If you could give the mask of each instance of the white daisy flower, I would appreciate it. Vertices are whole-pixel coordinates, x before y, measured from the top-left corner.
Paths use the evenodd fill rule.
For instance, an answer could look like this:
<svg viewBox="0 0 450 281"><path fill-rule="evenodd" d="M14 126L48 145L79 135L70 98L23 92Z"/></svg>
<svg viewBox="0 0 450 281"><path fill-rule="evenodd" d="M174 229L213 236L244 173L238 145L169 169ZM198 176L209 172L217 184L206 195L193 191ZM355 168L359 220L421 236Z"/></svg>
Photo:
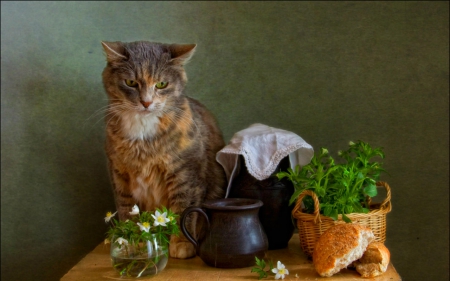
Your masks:
<svg viewBox="0 0 450 281"><path fill-rule="evenodd" d="M273 268L272 271L272 272L276 274L275 277L275 279L284 279L285 275L288 275L289 273L289 271L285 268L284 264L282 264L279 260L277 263L277 268Z"/></svg>
<svg viewBox="0 0 450 281"><path fill-rule="evenodd" d="M114 217L117 212L117 210L115 213L107 212L106 217L104 218L106 223L107 223L112 219L110 218Z"/></svg>
<svg viewBox="0 0 450 281"><path fill-rule="evenodd" d="M149 232L150 228L150 224L147 222L142 223L142 224L138 222L137 225L139 225L141 231Z"/></svg>
<svg viewBox="0 0 450 281"><path fill-rule="evenodd" d="M170 221L171 220L167 218L167 212L162 213L162 214L157 211L154 213L156 214L151 216L155 219L154 224L154 226L162 225L160 226L166 226L166 223Z"/></svg>

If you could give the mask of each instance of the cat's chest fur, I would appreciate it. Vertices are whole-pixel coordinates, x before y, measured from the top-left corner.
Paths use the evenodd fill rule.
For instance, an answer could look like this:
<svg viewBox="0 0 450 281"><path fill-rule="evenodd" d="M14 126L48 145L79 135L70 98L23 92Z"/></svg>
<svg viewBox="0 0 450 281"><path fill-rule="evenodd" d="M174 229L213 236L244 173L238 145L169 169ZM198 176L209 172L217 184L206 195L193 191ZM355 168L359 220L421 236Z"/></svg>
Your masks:
<svg viewBox="0 0 450 281"><path fill-rule="evenodd" d="M160 117L155 114L144 114L140 112L129 112L122 114L121 123L122 130L124 137L132 141L137 140L151 139L156 135L160 121Z"/></svg>
<svg viewBox="0 0 450 281"><path fill-rule="evenodd" d="M131 113L123 116L121 121L117 124L119 127L116 134L109 134L109 139L115 149L111 155L115 168L123 174L127 174L129 179L128 187L128 191L133 197L144 209L152 210L161 205L168 206L168 196L167 191L172 183L173 157L170 153L165 153L163 147L167 146L168 139L157 137L161 126L161 118L154 115L145 115L138 113Z"/></svg>
<svg viewBox="0 0 450 281"><path fill-rule="evenodd" d="M130 179L130 183L129 187L132 195L135 200L140 203L141 207L147 210L153 210L161 205L166 206L168 205L168 196L167 189L170 184L167 180L167 169L166 169L160 165L156 166L154 164L151 168L144 172L135 171Z"/></svg>

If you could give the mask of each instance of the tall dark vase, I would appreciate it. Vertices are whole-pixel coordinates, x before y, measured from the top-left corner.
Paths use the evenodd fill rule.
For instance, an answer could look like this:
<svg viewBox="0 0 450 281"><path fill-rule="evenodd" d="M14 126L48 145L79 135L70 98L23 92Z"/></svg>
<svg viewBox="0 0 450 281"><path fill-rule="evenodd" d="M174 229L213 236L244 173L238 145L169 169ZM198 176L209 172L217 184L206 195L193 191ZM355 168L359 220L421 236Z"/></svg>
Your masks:
<svg viewBox="0 0 450 281"><path fill-rule="evenodd" d="M294 204L289 207L289 200L294 191L293 183L286 179L278 180L275 174L281 170L286 171L290 166L289 156L282 159L274 173L268 178L262 181L258 180L248 173L243 156L239 155L240 167L240 174L233 180L228 197L231 198L245 198L258 199L262 201L264 205L259 209L259 218L267 236L270 250L286 248L295 228L291 214Z"/></svg>

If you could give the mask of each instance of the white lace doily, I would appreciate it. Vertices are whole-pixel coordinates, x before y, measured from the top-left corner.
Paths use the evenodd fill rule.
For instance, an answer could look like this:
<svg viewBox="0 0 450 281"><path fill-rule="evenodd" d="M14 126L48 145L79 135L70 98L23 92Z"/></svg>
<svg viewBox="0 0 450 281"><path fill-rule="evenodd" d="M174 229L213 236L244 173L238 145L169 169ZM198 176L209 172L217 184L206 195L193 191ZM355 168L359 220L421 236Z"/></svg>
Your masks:
<svg viewBox="0 0 450 281"><path fill-rule="evenodd" d="M314 153L312 146L307 143L299 136L295 133L261 124L256 123L245 129L234 134L229 144L219 151L216 156L216 160L222 165L226 173L228 181L228 191L235 176L239 168L238 155L242 155L245 160L245 164L249 173L258 180L263 180L269 177L275 170L281 160L285 157L289 155L290 165L293 169L297 164L303 166L309 163Z"/></svg>

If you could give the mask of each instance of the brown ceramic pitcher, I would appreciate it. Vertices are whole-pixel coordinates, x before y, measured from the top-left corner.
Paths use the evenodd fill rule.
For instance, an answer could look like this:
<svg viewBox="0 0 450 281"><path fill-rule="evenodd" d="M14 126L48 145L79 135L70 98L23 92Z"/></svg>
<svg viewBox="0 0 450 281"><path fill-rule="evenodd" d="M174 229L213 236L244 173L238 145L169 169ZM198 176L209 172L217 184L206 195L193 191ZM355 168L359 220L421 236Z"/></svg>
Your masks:
<svg viewBox="0 0 450 281"><path fill-rule="evenodd" d="M188 240L193 243L197 250L197 253L204 262L210 266L221 268L235 268L251 266L255 264L255 256L263 259L268 248L268 241L259 219L258 212L263 203L259 200L253 199L229 198L227 199L208 200L204 202L201 208L195 207L190 207L185 210L181 216L181 230ZM205 217L207 226L206 235L198 241L194 239L185 227L185 222L188 215L193 212L197 212Z"/></svg>

